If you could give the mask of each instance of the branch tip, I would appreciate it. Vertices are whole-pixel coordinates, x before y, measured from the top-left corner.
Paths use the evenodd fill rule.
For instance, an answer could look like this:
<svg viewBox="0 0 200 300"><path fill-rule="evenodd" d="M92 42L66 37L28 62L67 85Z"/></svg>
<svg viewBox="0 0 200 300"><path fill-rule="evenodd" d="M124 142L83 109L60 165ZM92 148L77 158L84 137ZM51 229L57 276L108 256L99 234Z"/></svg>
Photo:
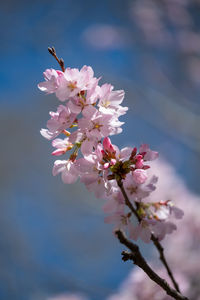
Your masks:
<svg viewBox="0 0 200 300"><path fill-rule="evenodd" d="M54 57L60 66L62 71L65 72L64 60L62 58L60 59L57 57L55 48L52 46L53 47L48 47L48 50L50 54Z"/></svg>

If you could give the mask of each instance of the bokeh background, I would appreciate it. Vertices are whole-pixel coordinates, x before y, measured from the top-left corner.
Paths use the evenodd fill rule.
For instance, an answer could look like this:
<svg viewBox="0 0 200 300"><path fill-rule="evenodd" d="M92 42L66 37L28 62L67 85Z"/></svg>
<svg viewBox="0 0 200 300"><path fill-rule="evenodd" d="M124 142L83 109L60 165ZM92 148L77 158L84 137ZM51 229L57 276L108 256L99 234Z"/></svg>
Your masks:
<svg viewBox="0 0 200 300"><path fill-rule="evenodd" d="M55 60L48 54L47 46L55 46L58 56L63 57L66 66L81 68L84 64L93 66L96 77L102 76L101 83L110 82L118 89L124 89L126 93L124 105L129 107L128 113L120 119L125 122L122 135L113 137L112 141L120 146L138 146L141 142L149 143L152 149L157 149L162 157L169 161L184 180L189 189L198 194L200 190L199 180L200 174L200 131L200 0L83 0L39 0L32 1L18 0L1 1L0 16L0 89L1 143L0 176L1 195L0 204L0 299L31 300L43 300L53 295L67 292L83 294L93 300L102 300L114 292L133 266L120 261L120 247L112 234L112 227L103 223L102 202L86 191L84 186L77 184L68 186L63 184L59 177L53 178L51 171L54 159L50 154L52 150L51 145L40 136L39 129L44 127L48 118L48 111L56 108L58 101L53 95L45 96L37 89L37 83L43 80L42 72L47 68L58 68ZM142 246L144 253L150 256L149 248Z"/></svg>

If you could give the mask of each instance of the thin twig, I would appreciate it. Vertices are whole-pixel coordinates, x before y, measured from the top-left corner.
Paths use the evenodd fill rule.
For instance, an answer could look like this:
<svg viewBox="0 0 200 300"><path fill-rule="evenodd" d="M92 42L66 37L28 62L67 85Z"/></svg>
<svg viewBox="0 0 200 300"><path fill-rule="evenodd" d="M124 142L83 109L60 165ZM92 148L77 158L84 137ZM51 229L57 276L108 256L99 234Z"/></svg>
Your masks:
<svg viewBox="0 0 200 300"><path fill-rule="evenodd" d="M188 298L182 295L177 291L169 286L169 285L166 281L153 271L151 267L148 265L146 261L142 255L138 246L134 243L127 239L125 235L119 230L118 229L115 233L121 244L125 245L131 252L123 251L122 253L123 257L121 258L125 261L130 260L132 260L134 264L140 267L148 276L151 280L158 284L161 288L165 290L167 294L175 299L180 300L189 300Z"/></svg>
<svg viewBox="0 0 200 300"><path fill-rule="evenodd" d="M130 201L128 197L124 188L122 180L118 180L117 183L124 197L126 205L127 205L134 214L138 220L139 223L141 220L141 219L136 210Z"/></svg>
<svg viewBox="0 0 200 300"><path fill-rule="evenodd" d="M180 291L180 289L178 284L175 279L171 270L166 260L164 253L164 249L163 247L156 237L152 234L151 236L151 240L152 240L160 255L160 259L165 267L170 278L175 288L179 293Z"/></svg>
<svg viewBox="0 0 200 300"><path fill-rule="evenodd" d="M175 289L180 293L180 290L178 284L175 279L173 274L168 264L164 254L164 248L155 236L154 234L151 234L151 239L153 242L159 253L160 257L160 259L166 269L169 276L173 284ZM137 211L132 204L129 199L124 188L122 180L118 180L117 183L124 197L126 205L127 205L137 218L139 223L141 220L141 219L137 212Z"/></svg>
<svg viewBox="0 0 200 300"><path fill-rule="evenodd" d="M53 47L48 47L48 50L50 54L54 57L59 64L63 72L65 72L64 60L61 58L60 60L57 56L56 51L54 47L52 46Z"/></svg>

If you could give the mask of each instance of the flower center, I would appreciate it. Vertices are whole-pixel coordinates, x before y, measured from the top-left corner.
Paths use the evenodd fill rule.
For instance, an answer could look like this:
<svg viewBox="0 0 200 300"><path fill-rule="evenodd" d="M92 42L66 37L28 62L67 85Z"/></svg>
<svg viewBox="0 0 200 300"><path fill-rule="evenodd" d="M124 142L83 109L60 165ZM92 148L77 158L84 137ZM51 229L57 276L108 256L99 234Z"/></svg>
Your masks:
<svg viewBox="0 0 200 300"><path fill-rule="evenodd" d="M68 84L68 88L71 89L72 92L77 86L76 87L77 82L75 81L76 82L71 82Z"/></svg>

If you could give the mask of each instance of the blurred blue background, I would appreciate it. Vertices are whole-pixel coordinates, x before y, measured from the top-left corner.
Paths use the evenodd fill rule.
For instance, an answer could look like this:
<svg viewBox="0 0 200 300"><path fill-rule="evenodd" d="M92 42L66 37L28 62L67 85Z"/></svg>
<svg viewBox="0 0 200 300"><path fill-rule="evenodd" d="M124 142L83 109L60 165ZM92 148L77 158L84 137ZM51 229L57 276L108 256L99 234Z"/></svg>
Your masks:
<svg viewBox="0 0 200 300"><path fill-rule="evenodd" d="M125 122L122 135L113 137L112 141L120 146L137 146L143 142L148 143L172 164L183 178L190 189L197 193L200 192L199 178L200 130L200 104L199 100L200 88L200 1L196 0L125 0L113 0L91 1L71 0L45 1L8 0L1 3L0 18L0 51L1 127L1 151L0 252L0 299L31 300L47 299L50 295L67 291L83 293L93 300L103 300L113 292L128 273L131 267L120 260L121 247L112 234L112 227L103 223L102 202L86 191L84 186L77 184L68 186L63 184L59 177L53 178L51 171L54 159L50 154L52 150L51 145L40 136L39 130L46 125L49 110L54 110L59 102L53 95L45 96L37 88L38 82L43 81L42 72L47 68L59 68L55 60L48 54L47 47L54 46L59 57L63 57L66 66L81 68L84 64L93 66L96 77L102 76L101 83L110 82L118 89L124 89L126 93L124 105L129 107L129 111L121 120ZM147 254L148 249L143 248Z"/></svg>

